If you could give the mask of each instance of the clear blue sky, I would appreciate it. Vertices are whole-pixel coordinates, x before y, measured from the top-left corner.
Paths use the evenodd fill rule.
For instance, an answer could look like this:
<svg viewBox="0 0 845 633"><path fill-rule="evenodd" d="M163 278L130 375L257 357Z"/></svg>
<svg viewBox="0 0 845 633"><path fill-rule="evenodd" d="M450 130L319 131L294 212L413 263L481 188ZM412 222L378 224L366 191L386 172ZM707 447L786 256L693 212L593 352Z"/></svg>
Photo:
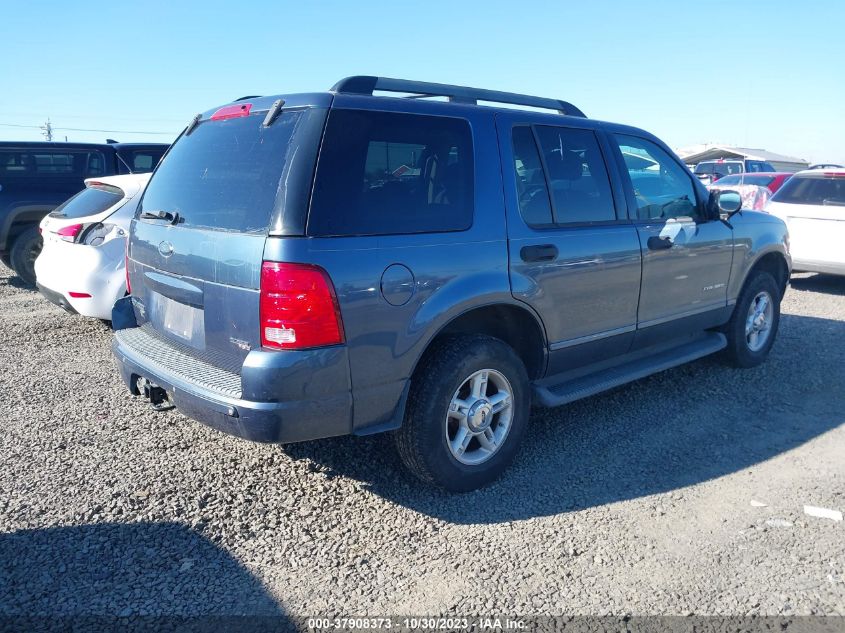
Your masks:
<svg viewBox="0 0 845 633"><path fill-rule="evenodd" d="M56 139L83 140L170 140L195 113L247 94L273 94L326 89L344 75L371 74L453 83L556 97L571 101L592 117L632 124L652 131L674 147L709 141L761 148L818 162L845 162L845 71L842 67L845 2L833 0L706 1L561 1L385 2L155 0L51 2L34 0L4 4L0 26L0 139L41 140L38 129L9 126L41 125L49 116L54 127L159 132L165 135L56 130Z"/></svg>

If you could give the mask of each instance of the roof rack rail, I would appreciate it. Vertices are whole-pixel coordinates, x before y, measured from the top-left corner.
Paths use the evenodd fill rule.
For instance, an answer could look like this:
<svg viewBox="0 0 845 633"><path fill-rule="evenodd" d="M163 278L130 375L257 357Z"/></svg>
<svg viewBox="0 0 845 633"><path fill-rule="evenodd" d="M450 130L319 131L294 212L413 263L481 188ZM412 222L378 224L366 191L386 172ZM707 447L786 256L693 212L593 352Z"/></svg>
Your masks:
<svg viewBox="0 0 845 633"><path fill-rule="evenodd" d="M248 99L260 98L260 95L247 95L234 100L234 102L237 102L242 101Z"/></svg>
<svg viewBox="0 0 845 633"><path fill-rule="evenodd" d="M375 91L410 93L415 98L438 96L446 97L453 102L469 104L477 104L478 100L556 110L559 114L587 118L581 110L566 101L520 94L452 85L373 76L352 76L340 80L331 88L332 92L370 95Z"/></svg>

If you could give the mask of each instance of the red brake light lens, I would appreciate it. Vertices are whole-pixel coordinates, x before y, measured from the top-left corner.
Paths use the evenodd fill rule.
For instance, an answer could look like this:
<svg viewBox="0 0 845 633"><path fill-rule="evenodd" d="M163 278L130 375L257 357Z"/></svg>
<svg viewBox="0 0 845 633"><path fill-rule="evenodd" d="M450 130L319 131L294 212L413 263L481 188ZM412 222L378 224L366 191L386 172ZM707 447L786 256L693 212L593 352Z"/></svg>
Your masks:
<svg viewBox="0 0 845 633"><path fill-rule="evenodd" d="M223 107L216 111L210 118L210 120L225 120L235 118L248 116L250 112L252 105L251 103L246 103L242 104L237 104Z"/></svg>
<svg viewBox="0 0 845 633"><path fill-rule="evenodd" d="M79 234L83 228L83 224L75 224L73 225L66 226L57 230L56 233L62 240L69 242L74 242L76 238Z"/></svg>
<svg viewBox="0 0 845 633"><path fill-rule="evenodd" d="M263 262L261 274L260 311L261 342L264 347L274 349L302 349L342 344L344 340L342 321L333 285L327 273L319 266L274 262Z"/></svg>

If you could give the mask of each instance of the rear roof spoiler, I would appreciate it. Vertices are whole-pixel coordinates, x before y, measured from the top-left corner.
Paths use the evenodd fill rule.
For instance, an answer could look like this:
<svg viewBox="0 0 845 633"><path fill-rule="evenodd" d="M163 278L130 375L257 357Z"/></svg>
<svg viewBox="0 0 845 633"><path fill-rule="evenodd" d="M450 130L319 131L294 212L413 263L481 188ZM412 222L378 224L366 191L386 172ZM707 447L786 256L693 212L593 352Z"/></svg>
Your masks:
<svg viewBox="0 0 845 633"><path fill-rule="evenodd" d="M563 115L587 118L582 111L570 103L562 100L461 86L373 76L352 76L340 80L330 90L337 93L372 95L376 91L407 93L413 98L420 98L436 96L446 97L453 102L476 105L478 101L483 101L533 107L554 110Z"/></svg>

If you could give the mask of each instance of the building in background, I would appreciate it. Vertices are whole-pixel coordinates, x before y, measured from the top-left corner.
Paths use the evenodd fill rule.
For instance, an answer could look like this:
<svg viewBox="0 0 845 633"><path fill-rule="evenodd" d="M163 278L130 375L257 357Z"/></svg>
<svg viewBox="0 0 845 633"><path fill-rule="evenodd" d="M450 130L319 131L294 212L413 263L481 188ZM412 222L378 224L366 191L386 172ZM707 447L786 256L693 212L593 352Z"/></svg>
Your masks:
<svg viewBox="0 0 845 633"><path fill-rule="evenodd" d="M795 172L808 168L809 162L803 159L779 154L765 150L712 144L701 144L675 150L687 165L694 165L706 160L732 159L737 160L757 160L769 162L777 171Z"/></svg>

